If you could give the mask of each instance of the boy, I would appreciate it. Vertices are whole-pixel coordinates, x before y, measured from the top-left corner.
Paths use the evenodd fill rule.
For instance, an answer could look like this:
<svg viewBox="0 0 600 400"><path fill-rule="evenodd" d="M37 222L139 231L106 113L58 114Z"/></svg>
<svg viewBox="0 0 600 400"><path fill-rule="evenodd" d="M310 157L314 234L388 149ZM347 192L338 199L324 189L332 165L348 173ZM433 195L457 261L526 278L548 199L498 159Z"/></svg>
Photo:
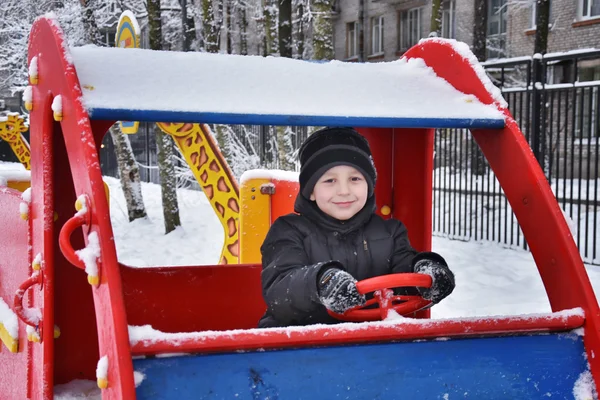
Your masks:
<svg viewBox="0 0 600 400"><path fill-rule="evenodd" d="M268 308L258 327L271 327L341 322L327 314L327 309L339 314L365 303L365 296L358 294L356 281L387 274L406 272L426 273L432 277L432 288L416 288L424 298L437 304L454 290L454 276L441 256L432 252L419 253L410 246L405 226L398 220L391 219L385 220L374 213L376 207L374 193L376 174L368 142L355 130L348 128L326 128L313 133L303 144L299 153L301 168L299 177L300 189L294 207L297 214L289 214L278 218L271 227L261 248L263 268L262 275L263 295Z"/></svg>

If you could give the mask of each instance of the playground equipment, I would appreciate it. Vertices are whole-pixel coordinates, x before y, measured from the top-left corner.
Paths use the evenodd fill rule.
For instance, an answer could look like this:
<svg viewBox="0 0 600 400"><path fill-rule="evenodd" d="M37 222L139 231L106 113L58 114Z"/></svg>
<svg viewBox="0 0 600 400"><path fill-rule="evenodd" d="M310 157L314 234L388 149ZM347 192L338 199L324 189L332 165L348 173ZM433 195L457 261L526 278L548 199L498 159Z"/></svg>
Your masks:
<svg viewBox="0 0 600 400"><path fill-rule="evenodd" d="M105 399L184 398L395 398L422 399L467 396L471 398L569 398L578 379L587 375L600 383L600 320L599 309L581 259L559 207L518 126L470 52L458 43L435 39L426 40L409 50L402 61L369 65L339 63L314 64L285 59L96 48L68 48L56 21L45 17L36 20L30 36L29 63L36 63L38 75L31 82L31 196L7 188L0 189L0 222L7 231L0 241L0 336L11 351L0 352L0 390L0 398L52 399L54 385L82 378L96 379ZM258 246L273 219L290 209L297 186L277 172L249 172L241 182L240 265L131 269L117 261L97 152L105 132L116 120L299 125L340 125L357 127L370 142L379 174L376 192L379 213L403 219L415 249L430 250L434 128L469 128L499 180L526 237L546 289L553 313L534 315L440 320L408 319L330 326L253 329L266 308L261 295ZM361 282L362 291L398 285L427 285L422 276L409 274L410 281ZM28 222L20 220L18 209L27 201ZM134 382L134 369L145 376L137 388ZM381 314L387 314L390 304L380 300ZM124 95L129 84L144 89ZM179 353L176 357L151 357Z"/></svg>

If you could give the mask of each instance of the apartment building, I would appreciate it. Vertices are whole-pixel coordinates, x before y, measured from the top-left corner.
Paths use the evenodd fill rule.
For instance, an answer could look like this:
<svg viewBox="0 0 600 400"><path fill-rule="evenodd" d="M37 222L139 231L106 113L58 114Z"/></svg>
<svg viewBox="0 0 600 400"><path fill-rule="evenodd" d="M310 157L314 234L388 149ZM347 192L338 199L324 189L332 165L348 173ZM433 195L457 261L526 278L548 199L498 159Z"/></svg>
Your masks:
<svg viewBox="0 0 600 400"><path fill-rule="evenodd" d="M427 37L430 31L431 0L340 0L336 3L334 17L334 43L336 59L352 61L387 61L396 59L422 38ZM531 55L534 47L536 8L534 0L488 0L488 58L498 58ZM559 52L587 48L600 48L600 0L551 0L550 31L548 45L548 52ZM474 0L444 0L442 6L442 36L459 40L471 45L474 15Z"/></svg>

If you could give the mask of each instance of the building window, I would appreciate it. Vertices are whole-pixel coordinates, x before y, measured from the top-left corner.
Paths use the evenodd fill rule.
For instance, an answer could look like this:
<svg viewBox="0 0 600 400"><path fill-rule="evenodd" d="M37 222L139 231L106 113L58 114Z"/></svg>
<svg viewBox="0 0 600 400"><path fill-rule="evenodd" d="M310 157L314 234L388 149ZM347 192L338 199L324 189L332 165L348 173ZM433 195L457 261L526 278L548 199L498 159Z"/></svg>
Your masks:
<svg viewBox="0 0 600 400"><path fill-rule="evenodd" d="M600 17L600 0L579 0L578 13L579 19L583 19L594 18Z"/></svg>
<svg viewBox="0 0 600 400"><path fill-rule="evenodd" d="M371 18L371 54L376 54L383 53L383 37L384 21L383 16Z"/></svg>
<svg viewBox="0 0 600 400"><path fill-rule="evenodd" d="M505 47L507 27L507 0L488 0L488 15L487 38L487 46L488 58L499 58L505 56Z"/></svg>
<svg viewBox="0 0 600 400"><path fill-rule="evenodd" d="M455 27L456 22L455 19L455 13L456 5L455 0L451 0L443 2L442 17L442 25L441 29L442 37L447 38L456 38Z"/></svg>
<svg viewBox="0 0 600 400"><path fill-rule="evenodd" d="M421 19L423 14L420 7L408 10L399 13L398 42L398 51L405 51L414 45L418 43L422 36L422 27L423 25Z"/></svg>
<svg viewBox="0 0 600 400"><path fill-rule="evenodd" d="M350 58L358 56L358 29L357 22L352 22L347 24L346 31L346 58Z"/></svg>
<svg viewBox="0 0 600 400"><path fill-rule="evenodd" d="M531 15L530 28L532 29L536 29L537 9L537 2L536 2L531 5ZM549 19L549 25L551 25L553 17L552 8L552 3L553 2L549 1L550 12Z"/></svg>

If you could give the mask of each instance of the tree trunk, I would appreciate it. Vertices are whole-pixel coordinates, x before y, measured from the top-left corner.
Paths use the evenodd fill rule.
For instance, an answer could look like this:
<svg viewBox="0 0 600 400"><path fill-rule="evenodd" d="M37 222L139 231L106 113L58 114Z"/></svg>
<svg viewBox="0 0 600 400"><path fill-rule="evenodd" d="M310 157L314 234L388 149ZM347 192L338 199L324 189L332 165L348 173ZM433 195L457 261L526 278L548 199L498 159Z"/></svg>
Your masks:
<svg viewBox="0 0 600 400"><path fill-rule="evenodd" d="M278 33L276 21L277 21L277 13L278 9L271 5L265 5L264 8L264 17L265 39L265 49L266 55L276 55L279 53L278 44Z"/></svg>
<svg viewBox="0 0 600 400"><path fill-rule="evenodd" d="M535 38L534 53L546 54L547 50L549 27L550 19L549 21L550 13L550 0L537 0L533 6L537 7L536 14L536 29Z"/></svg>
<svg viewBox="0 0 600 400"><path fill-rule="evenodd" d="M146 212L141 190L140 175L138 166L133 154L130 142L127 136L122 133L118 125L116 124L109 129L115 149L121 185L126 201L128 216L130 222L137 219L146 217Z"/></svg>
<svg viewBox="0 0 600 400"><path fill-rule="evenodd" d="M248 55L248 42L247 38L248 36L247 31L248 27L247 12L245 5L240 5L238 9L238 20L240 39L240 55Z"/></svg>
<svg viewBox="0 0 600 400"><path fill-rule="evenodd" d="M174 147L172 139L166 135L155 125L154 126L157 144L157 160L161 185L163 212L165 227L165 234L173 231L176 227L181 225L180 221L176 188L176 177L173 157L174 155ZM149 30L150 48L153 50L162 50L162 34L161 11L161 4L160 0L147 0L147 6Z"/></svg>
<svg viewBox="0 0 600 400"><path fill-rule="evenodd" d="M430 32L429 37L440 37L441 35L442 21L441 23L442 17L442 0L432 0L432 8L430 24Z"/></svg>
<svg viewBox="0 0 600 400"><path fill-rule="evenodd" d="M474 7L475 13L474 18L473 41L473 45L472 49L474 54L480 62L486 61L487 55L486 43L487 37L487 27L488 5L488 0L474 0Z"/></svg>
<svg viewBox="0 0 600 400"><path fill-rule="evenodd" d="M218 1L217 9L220 13L221 17L215 16L215 11L213 5L213 0L202 0L202 27L205 51L212 53L217 53L220 48L220 35L223 4L223 0Z"/></svg>
<svg viewBox="0 0 600 400"><path fill-rule="evenodd" d="M176 229L176 227L181 225L178 206L178 201L176 187L176 175L174 163L174 145L173 141L169 135L163 133L157 125L154 125L157 143L157 161L159 169L159 175L161 183L161 187L165 233L168 233Z"/></svg>
<svg viewBox="0 0 600 400"><path fill-rule="evenodd" d="M334 58L333 39L333 26L331 17L331 13L333 4L333 0L313 0L313 9L315 10L316 16L314 22L314 31L313 35L314 51L314 58L318 60L331 60Z"/></svg>
<svg viewBox="0 0 600 400"><path fill-rule="evenodd" d="M279 0L278 32L279 42L279 52L281 57L292 58L292 0Z"/></svg>
<svg viewBox="0 0 600 400"><path fill-rule="evenodd" d="M301 2L299 2L297 16L298 14L298 21L297 44L297 56L296 58L300 59L304 59L304 42L305 38L304 25L304 4Z"/></svg>
<svg viewBox="0 0 600 400"><path fill-rule="evenodd" d="M102 40L102 36L98 28L94 15L94 11L97 7L96 0L79 0L83 8L83 21L85 33L85 42L99 46L104 46L107 44Z"/></svg>
<svg viewBox="0 0 600 400"><path fill-rule="evenodd" d="M146 217L146 212L142 195L139 170L128 137L123 134L118 126L114 125L109 130L114 146L119 172L120 182L126 201L128 216L130 222L136 219ZM94 11L97 6L96 0L82 0L83 12L82 16L83 20L86 42L100 46L105 46L94 16Z"/></svg>

